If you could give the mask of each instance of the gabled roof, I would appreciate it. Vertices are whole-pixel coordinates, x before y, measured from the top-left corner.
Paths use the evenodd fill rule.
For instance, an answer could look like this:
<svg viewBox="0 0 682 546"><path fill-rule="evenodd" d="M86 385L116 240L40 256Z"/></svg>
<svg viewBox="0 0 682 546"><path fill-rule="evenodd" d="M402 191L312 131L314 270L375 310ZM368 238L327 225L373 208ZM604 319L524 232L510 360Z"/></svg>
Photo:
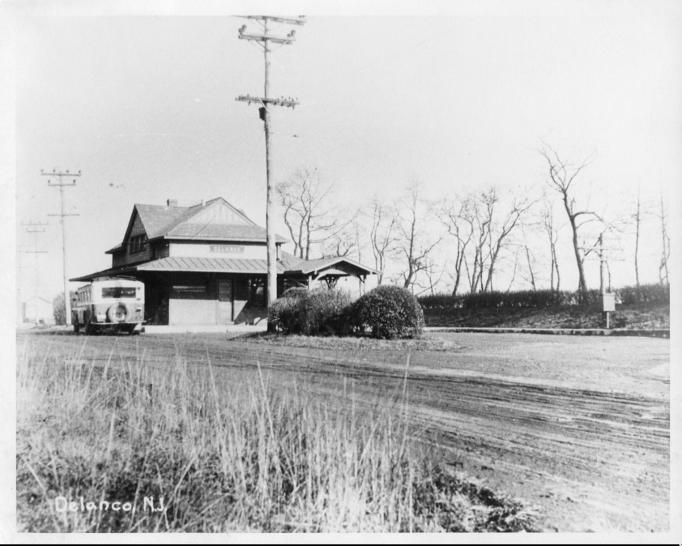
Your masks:
<svg viewBox="0 0 682 546"><path fill-rule="evenodd" d="M290 253L280 249L279 254L279 260L287 271L300 271L300 263L306 261Z"/></svg>
<svg viewBox="0 0 682 546"><path fill-rule="evenodd" d="M266 230L260 226L254 225L244 225L214 224L183 222L165 234L165 238L172 239L223 239L248 242L263 242L266 238ZM276 241L279 243L285 243L286 239L276 234Z"/></svg>
<svg viewBox="0 0 682 546"><path fill-rule="evenodd" d="M266 242L266 230L248 218L242 210L235 207L220 196L203 203L187 207L141 204L135 204L123 239L124 242L128 237L136 216L139 216L148 239L164 238L169 239L214 240L220 240L246 242ZM233 223L215 223L203 221L191 222L202 212L218 204L227 207L242 222L237 224ZM112 253L122 248L123 242L106 251ZM283 243L287 240L277 234L276 243Z"/></svg>
<svg viewBox="0 0 682 546"><path fill-rule="evenodd" d="M375 274L375 271L355 261L345 257L333 257L308 260L302 259L284 251L280 251L280 260L283 264L287 272L292 272L300 273L305 275L327 269L339 264L346 264L357 270L366 274Z"/></svg>
<svg viewBox="0 0 682 546"><path fill-rule="evenodd" d="M323 269L326 269L339 264L347 264L358 270L359 270L368 274L372 274L377 273L372 269L367 267L353 260L343 257L333 257L331 258L325 258L303 261L301 265L301 269L302 273L306 274L319 271Z"/></svg>

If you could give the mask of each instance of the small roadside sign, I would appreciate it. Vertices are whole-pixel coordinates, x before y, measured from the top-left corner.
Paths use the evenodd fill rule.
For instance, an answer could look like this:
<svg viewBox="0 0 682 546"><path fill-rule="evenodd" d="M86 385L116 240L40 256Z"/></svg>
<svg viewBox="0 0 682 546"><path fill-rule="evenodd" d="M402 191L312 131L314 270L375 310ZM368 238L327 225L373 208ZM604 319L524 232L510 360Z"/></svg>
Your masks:
<svg viewBox="0 0 682 546"><path fill-rule="evenodd" d="M603 305L603 312L615 312L615 293L611 292L606 292L608 293L603 293L602 297Z"/></svg>

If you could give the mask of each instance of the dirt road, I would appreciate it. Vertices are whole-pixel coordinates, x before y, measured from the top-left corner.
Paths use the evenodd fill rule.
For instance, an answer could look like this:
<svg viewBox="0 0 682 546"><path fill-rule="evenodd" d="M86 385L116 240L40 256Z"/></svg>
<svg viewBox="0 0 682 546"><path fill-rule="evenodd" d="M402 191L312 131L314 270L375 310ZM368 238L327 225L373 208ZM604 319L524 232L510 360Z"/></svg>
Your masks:
<svg viewBox="0 0 682 546"><path fill-rule="evenodd" d="M436 335L454 344L448 351L413 351L407 371L407 394L410 419L418 435L447 447L447 463L481 479L495 489L520 497L542 509L544 527L562 531L667 530L669 477L669 340L642 338L609 338L457 333ZM83 358L105 358L111 349L162 367L177 355L201 367L209 361L225 374L254 370L258 361L272 383L285 387L293 382L332 404L342 392L352 392L358 404L376 407L389 404L401 392L406 370L406 355L403 351L369 350L344 351L307 347L293 347L255 340L229 339L217 334L127 336L19 335L18 343L44 343L70 347Z"/></svg>

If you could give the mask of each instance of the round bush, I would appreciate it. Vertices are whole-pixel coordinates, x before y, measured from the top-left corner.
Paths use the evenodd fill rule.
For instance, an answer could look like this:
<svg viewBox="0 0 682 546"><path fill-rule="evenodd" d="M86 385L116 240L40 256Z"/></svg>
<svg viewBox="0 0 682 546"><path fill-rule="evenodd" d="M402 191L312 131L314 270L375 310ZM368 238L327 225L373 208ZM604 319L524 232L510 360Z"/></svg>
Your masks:
<svg viewBox="0 0 682 546"><path fill-rule="evenodd" d="M271 305L269 309L269 321L279 331L286 334L321 335L343 334L346 330L345 309L350 305L350 296L341 290L321 288L316 290L298 289L290 289Z"/></svg>
<svg viewBox="0 0 682 546"><path fill-rule="evenodd" d="M395 286L380 285L357 300L353 305L351 311L351 320L361 335L365 335L369 332L372 337L389 339L414 337L423 333L424 319L423 311L416 298L407 289Z"/></svg>

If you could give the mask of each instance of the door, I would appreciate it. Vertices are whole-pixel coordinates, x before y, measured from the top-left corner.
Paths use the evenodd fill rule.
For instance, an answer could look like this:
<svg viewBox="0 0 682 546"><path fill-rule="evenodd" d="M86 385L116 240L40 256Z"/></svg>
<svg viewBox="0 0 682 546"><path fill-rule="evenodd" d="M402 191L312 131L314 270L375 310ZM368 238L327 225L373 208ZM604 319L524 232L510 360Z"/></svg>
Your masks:
<svg viewBox="0 0 682 546"><path fill-rule="evenodd" d="M225 278L223 279L218 279L218 283L217 320L219 324L224 324L233 322L233 314L232 295L233 287L231 278Z"/></svg>

